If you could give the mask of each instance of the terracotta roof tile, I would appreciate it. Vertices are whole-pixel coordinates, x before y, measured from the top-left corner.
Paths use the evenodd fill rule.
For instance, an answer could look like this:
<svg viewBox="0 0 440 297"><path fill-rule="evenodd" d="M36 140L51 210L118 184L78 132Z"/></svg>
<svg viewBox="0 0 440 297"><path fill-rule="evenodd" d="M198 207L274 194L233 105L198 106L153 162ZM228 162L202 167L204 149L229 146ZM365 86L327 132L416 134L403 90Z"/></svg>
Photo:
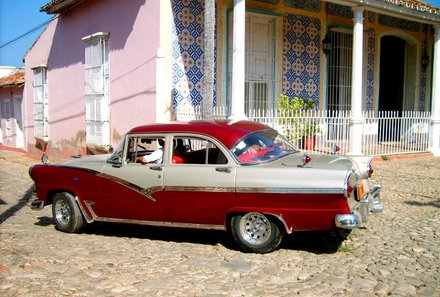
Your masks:
<svg viewBox="0 0 440 297"><path fill-rule="evenodd" d="M17 71L4 77L0 78L0 87L6 88L9 87L19 87L23 86L25 82L25 78L24 73L23 71Z"/></svg>
<svg viewBox="0 0 440 297"><path fill-rule="evenodd" d="M397 6L401 6L409 9L432 14L439 15L440 15L440 8L434 6L425 2L417 0L382 0L385 2L393 4Z"/></svg>

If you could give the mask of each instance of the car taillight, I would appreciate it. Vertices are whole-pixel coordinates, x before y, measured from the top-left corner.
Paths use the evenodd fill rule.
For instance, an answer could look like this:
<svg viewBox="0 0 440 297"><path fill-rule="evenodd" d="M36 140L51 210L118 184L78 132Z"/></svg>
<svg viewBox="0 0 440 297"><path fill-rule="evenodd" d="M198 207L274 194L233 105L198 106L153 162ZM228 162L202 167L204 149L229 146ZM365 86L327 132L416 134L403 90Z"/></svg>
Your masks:
<svg viewBox="0 0 440 297"><path fill-rule="evenodd" d="M354 189L350 181L353 177L353 173L350 173L347 178L344 187L344 195L347 199L348 198L353 194Z"/></svg>
<svg viewBox="0 0 440 297"><path fill-rule="evenodd" d="M371 177L374 172L373 167L372 169L371 164L368 168L368 176Z"/></svg>

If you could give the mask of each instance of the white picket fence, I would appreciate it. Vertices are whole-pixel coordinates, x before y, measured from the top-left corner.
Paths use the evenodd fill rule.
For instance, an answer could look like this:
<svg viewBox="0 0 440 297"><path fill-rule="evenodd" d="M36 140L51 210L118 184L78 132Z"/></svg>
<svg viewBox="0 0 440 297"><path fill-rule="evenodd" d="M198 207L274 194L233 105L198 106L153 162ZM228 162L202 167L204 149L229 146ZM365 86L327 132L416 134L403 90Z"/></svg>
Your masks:
<svg viewBox="0 0 440 297"><path fill-rule="evenodd" d="M278 130L300 149L320 153L331 153L336 144L340 149L340 153L344 154L349 152L351 111L310 111L306 112L290 111L281 113L275 110L258 110L250 113L247 119L263 123ZM363 114L364 122L362 150L362 154L381 156L396 154L425 152L429 151L431 113L414 111L398 112L379 112L365 111ZM186 121L202 118L201 109L196 107L195 109L178 111L175 115L177 121ZM226 107L215 107L213 114L214 119L226 119L229 114Z"/></svg>

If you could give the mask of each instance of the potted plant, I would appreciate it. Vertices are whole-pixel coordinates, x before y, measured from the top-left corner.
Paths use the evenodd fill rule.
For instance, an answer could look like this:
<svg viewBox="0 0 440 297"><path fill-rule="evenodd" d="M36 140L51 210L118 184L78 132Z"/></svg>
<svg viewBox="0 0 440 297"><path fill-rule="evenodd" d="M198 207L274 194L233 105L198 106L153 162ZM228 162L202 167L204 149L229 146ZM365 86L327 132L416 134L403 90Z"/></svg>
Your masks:
<svg viewBox="0 0 440 297"><path fill-rule="evenodd" d="M304 122L303 126L302 135L302 140L303 148L307 150L313 150L315 146L316 142L316 135L320 132L320 128L318 124L313 120L306 119Z"/></svg>
<svg viewBox="0 0 440 297"><path fill-rule="evenodd" d="M315 109L315 105L313 100L307 100L296 97L290 99L287 95L281 94L278 98L278 122L287 138L301 147L308 150L313 150L316 142L316 135L320 133L320 128L315 120L306 118L308 111Z"/></svg>

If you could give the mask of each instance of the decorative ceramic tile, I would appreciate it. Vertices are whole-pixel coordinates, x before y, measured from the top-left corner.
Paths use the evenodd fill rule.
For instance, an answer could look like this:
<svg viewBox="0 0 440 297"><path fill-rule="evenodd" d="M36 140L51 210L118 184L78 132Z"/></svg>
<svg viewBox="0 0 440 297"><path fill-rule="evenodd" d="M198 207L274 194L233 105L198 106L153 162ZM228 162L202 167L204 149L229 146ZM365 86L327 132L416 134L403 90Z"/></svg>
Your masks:
<svg viewBox="0 0 440 297"><path fill-rule="evenodd" d="M378 15L374 12L368 11L368 19L370 23L374 23L376 19L376 15Z"/></svg>
<svg viewBox="0 0 440 297"><path fill-rule="evenodd" d="M390 16L379 14L379 24L395 27L412 31L417 32L420 30L420 26L421 24L417 22L405 20L398 18Z"/></svg>
<svg viewBox="0 0 440 297"><path fill-rule="evenodd" d="M420 94L419 111L425 111L425 104L427 88L427 68L421 67L420 87Z"/></svg>
<svg viewBox="0 0 440 297"><path fill-rule="evenodd" d="M320 12L321 10L322 1L320 0L284 0L285 4L288 7L292 7L307 10L316 12Z"/></svg>
<svg viewBox="0 0 440 297"><path fill-rule="evenodd" d="M374 77L375 71L374 73L375 57L375 30L371 29L365 32L367 40L367 68L366 87L366 110L373 110L374 85Z"/></svg>
<svg viewBox="0 0 440 297"><path fill-rule="evenodd" d="M339 16L352 19L354 16L353 11L350 7L332 3L327 3L327 13L333 15Z"/></svg>
<svg viewBox="0 0 440 297"><path fill-rule="evenodd" d="M314 101L317 108L319 103L320 95L320 64L321 44L320 40L321 24L320 19L309 17L290 14L285 14L283 22L284 41L283 44L283 93L287 95L291 98L298 97L304 99L310 99Z"/></svg>
<svg viewBox="0 0 440 297"><path fill-rule="evenodd" d="M190 106L194 107L200 104L203 99L202 94L203 74L204 42L204 1L200 0L172 0L173 18L173 41L172 45L173 67L173 76L172 81L173 85L172 98L173 109L175 110L180 106ZM216 104L216 69L214 75L214 107ZM214 63L216 64L217 53L215 48L215 59ZM217 38L217 34L215 34L215 41Z"/></svg>

